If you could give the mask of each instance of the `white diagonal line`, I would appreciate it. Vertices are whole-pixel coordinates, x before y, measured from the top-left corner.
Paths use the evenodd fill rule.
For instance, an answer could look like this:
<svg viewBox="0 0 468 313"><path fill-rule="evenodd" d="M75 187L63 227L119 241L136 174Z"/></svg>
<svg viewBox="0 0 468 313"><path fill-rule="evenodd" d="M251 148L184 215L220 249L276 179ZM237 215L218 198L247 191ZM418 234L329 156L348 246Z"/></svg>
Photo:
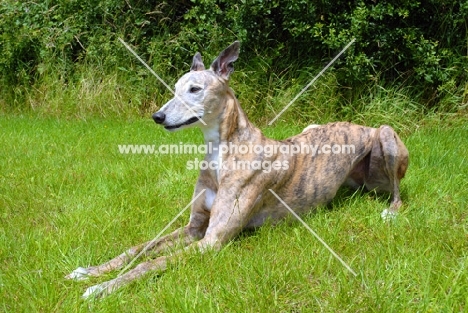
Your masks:
<svg viewBox="0 0 468 313"><path fill-rule="evenodd" d="M343 261L341 257L330 248L325 241L318 236L290 207L271 189L268 190L288 209L293 216L301 222L312 235L316 237L316 239L320 241L330 252L333 256L341 262L348 270L350 272L356 277L357 275L346 262Z"/></svg>
<svg viewBox="0 0 468 313"><path fill-rule="evenodd" d="M196 114L185 101L178 96L175 92L152 68L148 65L144 61L124 40L119 37L118 39L136 58L161 82L174 96L174 97L181 101L186 107L187 109L193 113L193 115L197 117L202 124L207 125L203 120L202 118L197 116Z"/></svg>
<svg viewBox="0 0 468 313"><path fill-rule="evenodd" d="M187 206L178 213L167 225L158 233L156 237L152 240L141 250L139 254L138 254L122 269L118 275L119 276L121 276L141 255L145 253L152 244L157 241L164 232L181 216L192 203L196 201L200 195L206 191L206 189L203 189L199 194L195 196Z"/></svg>
<svg viewBox="0 0 468 313"><path fill-rule="evenodd" d="M319 78L336 60L355 42L355 39L352 39L340 52L337 56L333 59L323 68L321 72L312 79L292 100L276 115L274 119L273 119L267 124L269 125L273 125L271 124L285 112L301 95Z"/></svg>

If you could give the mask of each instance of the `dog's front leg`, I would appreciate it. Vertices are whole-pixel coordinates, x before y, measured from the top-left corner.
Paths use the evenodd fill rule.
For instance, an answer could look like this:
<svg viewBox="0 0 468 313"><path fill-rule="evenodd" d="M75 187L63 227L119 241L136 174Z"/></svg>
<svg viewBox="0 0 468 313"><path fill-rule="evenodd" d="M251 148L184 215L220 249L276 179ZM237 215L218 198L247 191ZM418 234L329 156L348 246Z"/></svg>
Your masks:
<svg viewBox="0 0 468 313"><path fill-rule="evenodd" d="M177 255L180 251L170 256L162 256L150 261L145 262L138 265L133 269L126 273L112 280L93 286L89 287L83 295L83 298L95 297L96 298L104 297L115 291L120 288L141 277L149 271L156 271L154 270L164 271L167 267L167 263Z"/></svg>
<svg viewBox="0 0 468 313"><path fill-rule="evenodd" d="M239 179L239 182L248 181L250 183L226 187L221 185L212 208L211 214L207 230L203 239L196 243L200 249L211 248L218 250L240 233L242 229L246 226L255 213L256 207L256 203L261 203L262 193L263 190L267 190L265 186L265 181L262 182L249 179Z"/></svg>
<svg viewBox="0 0 468 313"><path fill-rule="evenodd" d="M87 268L79 267L64 278L68 279L81 280L88 278L88 276L98 276L111 271L121 268L127 264L144 249L146 250L143 256L148 256L160 254L170 249L179 244L185 247L195 241L203 237L208 224L209 212L204 209L204 194L192 204L190 221L187 226L180 228L169 234L155 241L149 241L131 248L106 263L96 266L92 266ZM204 185L196 186L195 194L200 194L199 189L203 189Z"/></svg>
<svg viewBox="0 0 468 313"><path fill-rule="evenodd" d="M85 279L89 276L99 276L108 272L121 268L128 263L139 253L144 249L147 249L145 255L152 254L157 254L168 249L178 243L185 245L187 245L198 239L190 235L190 226L186 226L178 229L172 233L165 236L154 242L149 241L131 248L107 262L97 266L92 266L87 268L79 267L70 274L65 277L68 279L81 280Z"/></svg>
<svg viewBox="0 0 468 313"><path fill-rule="evenodd" d="M98 298L104 297L121 288L151 271L165 271L169 262L170 262L179 255L183 253L185 250L178 250L171 255L165 256L161 256L155 259L140 264L126 273L112 280L106 281L106 282L89 287L83 295L85 299L93 297ZM208 248L212 248L218 250L220 246L218 240L211 240L212 236L207 240L203 239L188 246L186 250L197 249L201 252L205 252Z"/></svg>
<svg viewBox="0 0 468 313"><path fill-rule="evenodd" d="M94 286L89 287L83 295L83 298L91 298L89 297L99 298L104 297L143 276L150 271L165 271L169 262L185 251L185 250L178 250L171 255L158 257L158 258L140 264L125 274L114 279ZM186 247L186 250L198 250L202 253L210 249L219 250L223 244L227 242L229 237L223 232L223 225L229 226L230 232L228 233L233 234L232 230L236 228L239 232L241 228L237 227L232 227L229 223L218 223L211 231L209 236L206 236L198 242L193 243Z"/></svg>
<svg viewBox="0 0 468 313"><path fill-rule="evenodd" d="M225 244L235 237L247 223L253 212L254 203L259 197L257 189L259 184L246 187L239 193L235 192L232 188L219 190L212 208L209 223L205 235L202 239L187 246L185 250L195 249L204 252L209 249L219 250ZM88 288L83 295L84 298L92 297L101 297L109 294L151 271L164 271L167 267L168 263L184 251L184 250L179 250L170 255L159 257L153 260L142 263L123 275L114 279Z"/></svg>

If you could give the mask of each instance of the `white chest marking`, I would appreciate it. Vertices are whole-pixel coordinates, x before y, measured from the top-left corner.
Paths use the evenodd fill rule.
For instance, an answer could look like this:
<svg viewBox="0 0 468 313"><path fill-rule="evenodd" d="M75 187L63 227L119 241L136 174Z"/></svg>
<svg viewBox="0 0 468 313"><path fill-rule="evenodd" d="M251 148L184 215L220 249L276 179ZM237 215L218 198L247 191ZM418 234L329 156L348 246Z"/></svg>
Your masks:
<svg viewBox="0 0 468 313"><path fill-rule="evenodd" d="M219 126L214 127L209 129L203 129L205 143L208 147L207 159L212 165L216 166L215 172L217 181L219 184L220 176L220 169L222 165L222 155L219 151L220 138L219 137Z"/></svg>
<svg viewBox="0 0 468 313"><path fill-rule="evenodd" d="M211 189L206 189L205 194L205 205L208 211L211 211L212 205L213 207L214 200L216 196L216 193Z"/></svg>

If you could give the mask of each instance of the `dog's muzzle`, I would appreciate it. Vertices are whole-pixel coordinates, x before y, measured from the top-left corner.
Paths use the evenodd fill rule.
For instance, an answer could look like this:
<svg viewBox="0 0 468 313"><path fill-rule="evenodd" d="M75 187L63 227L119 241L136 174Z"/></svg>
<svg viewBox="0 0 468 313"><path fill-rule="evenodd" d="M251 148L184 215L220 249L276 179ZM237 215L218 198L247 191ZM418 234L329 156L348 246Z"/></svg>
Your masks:
<svg viewBox="0 0 468 313"><path fill-rule="evenodd" d="M197 117L193 117L182 123L173 125L164 125L165 120L166 120L166 116L165 113L158 111L152 115L153 120L158 124L163 124L166 130L173 130L179 128L179 127L192 124L200 120L202 118Z"/></svg>

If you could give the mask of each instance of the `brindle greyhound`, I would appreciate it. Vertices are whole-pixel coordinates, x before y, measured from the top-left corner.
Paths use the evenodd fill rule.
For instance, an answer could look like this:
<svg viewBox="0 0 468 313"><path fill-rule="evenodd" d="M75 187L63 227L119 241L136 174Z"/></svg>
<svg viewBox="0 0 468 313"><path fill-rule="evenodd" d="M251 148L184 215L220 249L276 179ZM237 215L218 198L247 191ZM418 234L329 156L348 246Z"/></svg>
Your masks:
<svg viewBox="0 0 468 313"><path fill-rule="evenodd" d="M228 84L229 78L239 54L239 42L234 42L215 59L207 71L198 52L194 57L190 72L182 76L175 85L175 97L153 115L154 121L171 131L198 125L204 134L205 143L214 147L205 157L205 161L223 163L223 167L201 169L193 197L200 195L192 204L189 224L157 240L136 246L102 265L76 269L66 278L77 279L100 275L128 264L142 250L145 255L160 256L140 264L128 272L114 279L89 288L83 296L101 296L109 293L150 271L166 269L168 262L179 253L169 251L178 243L203 251L208 248L219 249L235 237L242 229L261 226L266 220L277 221L289 215L288 211L278 199L269 190L273 190L280 198L298 213L304 213L319 205L329 202L335 195L340 186L346 185L355 188L363 186L370 190L390 192L392 196L390 208L383 212L383 216L396 213L401 204L399 184L405 174L408 164L408 151L394 130L388 126L373 128L342 122L309 126L301 134L282 141L276 141L266 138L248 119ZM234 153L218 148L222 145L244 145L248 143L264 146L288 146L314 143L318 145L353 145L355 153L321 154L251 153ZM277 167L271 171L250 168L236 169L237 161L249 162L258 161L289 165Z"/></svg>

